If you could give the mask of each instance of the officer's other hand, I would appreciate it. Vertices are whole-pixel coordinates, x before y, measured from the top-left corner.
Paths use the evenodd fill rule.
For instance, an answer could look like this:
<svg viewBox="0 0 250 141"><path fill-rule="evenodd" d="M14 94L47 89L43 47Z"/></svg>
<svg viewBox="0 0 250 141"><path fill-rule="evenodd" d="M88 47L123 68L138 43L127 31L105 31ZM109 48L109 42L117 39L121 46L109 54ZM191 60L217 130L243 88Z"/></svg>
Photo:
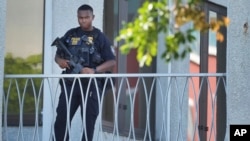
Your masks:
<svg viewBox="0 0 250 141"><path fill-rule="evenodd" d="M71 69L70 68L69 63L68 65L69 60L63 59L61 58L57 60L57 62L60 68L64 69L65 68Z"/></svg>
<svg viewBox="0 0 250 141"><path fill-rule="evenodd" d="M95 73L94 69L86 67L85 67L81 70L81 74L94 74Z"/></svg>

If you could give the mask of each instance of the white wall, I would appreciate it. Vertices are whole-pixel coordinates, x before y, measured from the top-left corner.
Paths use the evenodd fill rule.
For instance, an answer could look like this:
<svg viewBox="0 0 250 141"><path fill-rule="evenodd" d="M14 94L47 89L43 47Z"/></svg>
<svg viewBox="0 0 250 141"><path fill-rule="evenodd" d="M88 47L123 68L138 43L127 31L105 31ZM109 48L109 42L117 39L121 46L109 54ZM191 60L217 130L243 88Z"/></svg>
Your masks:
<svg viewBox="0 0 250 141"><path fill-rule="evenodd" d="M0 34L1 32L0 37L0 67L1 65L0 74L0 115L2 115L2 106L3 90L3 86L4 70L4 61L5 45L5 32L6 34L5 30L6 24L5 26L6 18L6 0L0 0ZM2 116L0 116L0 127L2 127ZM0 136L1 138L2 137L2 128L0 128ZM0 138L0 140L2 139Z"/></svg>
<svg viewBox="0 0 250 141"><path fill-rule="evenodd" d="M168 95L164 95L164 98L167 98L167 107L163 107L161 103L163 97L160 94L160 88L161 87L157 86L156 93L155 124L155 140L160 140L160 135L163 134L161 139L166 140L175 140L179 132L179 137L183 140L187 140L187 135L186 137L187 129L187 118L181 118L182 117L188 117L188 95L186 91L186 94L181 98L183 98L183 102L181 105L179 101L181 96L179 91L178 93L176 89L176 87L172 85L171 86ZM189 73L189 59L188 54L185 59L176 60L170 61L172 62L166 63L161 57L161 55L165 50L166 49L164 40L166 35L162 34L158 34L158 48L157 65L156 72L159 73L175 74L180 73L185 73L185 74ZM161 134L162 126L162 122L158 122L163 120L162 115L163 111L166 112L165 122L166 131L162 132ZM179 83L178 84L178 88L183 88L185 85L185 81L180 81L179 82L180 78L177 78ZM179 131L179 126L180 118L181 120L181 131ZM186 26L181 29L185 30L191 25L186 25ZM162 86L167 86L168 88L169 84L162 84ZM182 106L182 110L180 113L180 107L178 106ZM161 78L160 80L163 79L167 79L165 78ZM168 81L170 82L170 77ZM171 3L168 4L171 5Z"/></svg>
<svg viewBox="0 0 250 141"><path fill-rule="evenodd" d="M250 124L250 109L249 111L250 103L250 84L249 86L250 77L249 73L250 69L250 29L244 30L244 23L250 23L250 0L229 0L228 7L228 16L230 20L230 24L228 28L227 49L227 119L228 123L227 132L227 136L226 140L228 140L229 134L229 124Z"/></svg>

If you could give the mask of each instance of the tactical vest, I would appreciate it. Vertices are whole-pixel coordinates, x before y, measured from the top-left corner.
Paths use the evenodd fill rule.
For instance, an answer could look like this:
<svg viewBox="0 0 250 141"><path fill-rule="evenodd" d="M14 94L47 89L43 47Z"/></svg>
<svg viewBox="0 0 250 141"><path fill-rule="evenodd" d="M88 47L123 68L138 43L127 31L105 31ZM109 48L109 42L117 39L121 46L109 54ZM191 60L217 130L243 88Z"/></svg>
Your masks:
<svg viewBox="0 0 250 141"><path fill-rule="evenodd" d="M68 49L75 58L76 60L75 61L81 64L82 64L83 67L87 67L94 68L99 65L103 62L103 59L101 57L101 53L100 42L98 42L98 39L97 39L100 33L99 34L100 31L99 30L94 28L94 30L90 32L85 33L78 27L76 28L74 28L68 31L63 38L64 41ZM67 59L67 56L63 57Z"/></svg>
<svg viewBox="0 0 250 141"><path fill-rule="evenodd" d="M101 54L102 48L105 43L97 36L102 36L101 31L95 28L92 32L88 32L88 34L85 34L79 27L69 30L61 39L64 43L73 56L76 56L77 60L81 62L83 67L85 67L96 68L96 67L104 62L103 58L101 58ZM106 79L108 80L104 89L105 79L106 78L98 78L102 84L102 88L103 90L107 90L111 88L112 84L115 84L115 78L110 79ZM67 55L66 55L64 51L58 52L57 51L62 58L69 59ZM71 69L65 69L67 74L71 73ZM109 71L105 73L111 73Z"/></svg>

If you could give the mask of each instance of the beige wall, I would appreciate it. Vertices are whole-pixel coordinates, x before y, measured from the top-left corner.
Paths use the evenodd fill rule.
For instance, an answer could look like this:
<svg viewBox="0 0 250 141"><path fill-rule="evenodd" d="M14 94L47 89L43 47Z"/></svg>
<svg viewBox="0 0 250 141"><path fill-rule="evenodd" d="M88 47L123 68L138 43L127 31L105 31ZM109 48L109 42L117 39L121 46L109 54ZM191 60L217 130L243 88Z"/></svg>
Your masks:
<svg viewBox="0 0 250 141"><path fill-rule="evenodd" d="M43 19L44 5L43 7L44 0L35 0L37 1L29 0L25 0L19 1L13 0L9 0L7 1L6 30L6 53L11 53L15 57L20 57L25 58L29 56L29 55L40 54L42 53L43 37Z"/></svg>

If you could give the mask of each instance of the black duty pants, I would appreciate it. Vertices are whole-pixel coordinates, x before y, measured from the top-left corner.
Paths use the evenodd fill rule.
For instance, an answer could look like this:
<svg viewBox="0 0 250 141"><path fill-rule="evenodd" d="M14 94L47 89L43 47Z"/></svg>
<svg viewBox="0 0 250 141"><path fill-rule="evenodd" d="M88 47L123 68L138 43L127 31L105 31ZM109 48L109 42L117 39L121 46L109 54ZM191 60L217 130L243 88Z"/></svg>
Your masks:
<svg viewBox="0 0 250 141"><path fill-rule="evenodd" d="M72 83L69 83L65 81L64 85L62 79L61 81L60 79L61 90L61 94L60 94L58 106L56 110L57 114L56 119L54 126L54 130L55 136L56 141L64 141L64 138L66 141L69 139L67 126L67 112L69 112L69 118L70 124L73 117L79 106L81 107L81 117L85 116L85 121L86 125L84 128L85 132L84 132L82 137L82 141L92 141L94 130L96 118L97 118L99 111L97 92L95 85L93 80L87 95L87 93L88 81L81 81L82 89L82 95L81 92L81 88L78 79L73 87ZM87 101L86 110L85 108L86 115L83 115L83 110L85 101L86 103ZM70 111L67 110L67 102L69 107L68 108ZM84 133L87 133L87 138L86 138ZM65 92L64 86L65 83L65 87L67 92ZM73 89L73 93L71 94L71 89ZM72 96L71 101L70 99L70 95L73 95ZM97 85L100 85L99 81ZM83 102L82 100L84 100L84 104ZM99 93L101 93L100 90ZM87 98L85 97L88 96Z"/></svg>

